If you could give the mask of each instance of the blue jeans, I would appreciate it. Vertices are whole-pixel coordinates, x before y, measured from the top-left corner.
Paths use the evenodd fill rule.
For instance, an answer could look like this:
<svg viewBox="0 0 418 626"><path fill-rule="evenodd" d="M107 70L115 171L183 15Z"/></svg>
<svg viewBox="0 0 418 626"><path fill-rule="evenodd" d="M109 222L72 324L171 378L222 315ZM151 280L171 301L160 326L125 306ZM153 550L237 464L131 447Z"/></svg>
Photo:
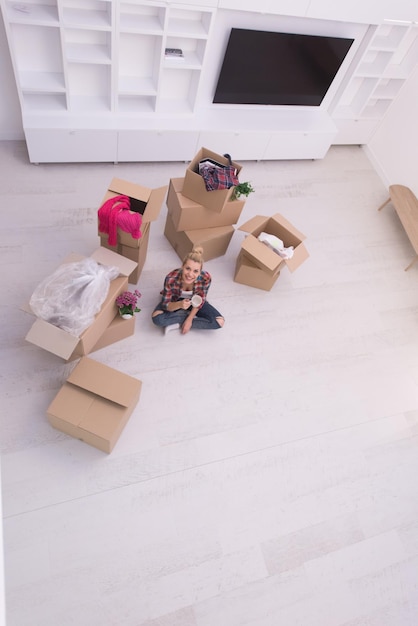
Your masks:
<svg viewBox="0 0 418 626"><path fill-rule="evenodd" d="M218 317L223 317L214 307L207 302L205 302L194 318L192 324L192 329L206 330L209 329L219 329L221 327L216 319ZM152 320L155 325L159 327L165 327L169 325L177 323L181 326L190 313L190 309L186 310L180 309L170 312L162 309L161 302L155 307L154 311L160 310L164 312L152 317Z"/></svg>

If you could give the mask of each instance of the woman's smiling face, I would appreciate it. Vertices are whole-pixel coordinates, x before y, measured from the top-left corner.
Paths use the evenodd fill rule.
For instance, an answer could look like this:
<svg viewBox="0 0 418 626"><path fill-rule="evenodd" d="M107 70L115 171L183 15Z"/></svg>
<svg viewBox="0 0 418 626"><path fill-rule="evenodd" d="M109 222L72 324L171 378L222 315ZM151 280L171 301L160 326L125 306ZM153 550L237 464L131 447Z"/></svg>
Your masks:
<svg viewBox="0 0 418 626"><path fill-rule="evenodd" d="M201 270L201 264L195 261L189 259L185 263L182 268L182 276L184 281L189 284L195 282L199 275Z"/></svg>

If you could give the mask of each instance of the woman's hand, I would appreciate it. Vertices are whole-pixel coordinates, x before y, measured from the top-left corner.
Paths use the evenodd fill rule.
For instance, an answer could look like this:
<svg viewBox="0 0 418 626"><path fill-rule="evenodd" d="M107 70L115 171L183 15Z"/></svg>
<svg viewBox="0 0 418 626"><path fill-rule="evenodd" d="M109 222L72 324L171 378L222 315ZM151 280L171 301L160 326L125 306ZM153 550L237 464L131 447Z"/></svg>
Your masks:
<svg viewBox="0 0 418 626"><path fill-rule="evenodd" d="M191 305L191 299L187 298L182 300L181 301L181 308L185 310L187 310Z"/></svg>
<svg viewBox="0 0 418 626"><path fill-rule="evenodd" d="M182 325L181 329L181 333L184 334L188 333L191 330L192 326L193 316L189 316L184 322Z"/></svg>

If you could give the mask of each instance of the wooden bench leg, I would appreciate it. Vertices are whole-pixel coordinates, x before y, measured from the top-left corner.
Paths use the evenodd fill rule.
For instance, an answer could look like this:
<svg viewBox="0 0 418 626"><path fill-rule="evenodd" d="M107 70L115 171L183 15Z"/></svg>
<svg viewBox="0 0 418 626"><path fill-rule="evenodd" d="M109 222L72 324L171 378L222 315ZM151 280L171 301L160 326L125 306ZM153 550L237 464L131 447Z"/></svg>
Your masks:
<svg viewBox="0 0 418 626"><path fill-rule="evenodd" d="M378 211L379 211L388 204L391 200L390 196L378 209Z"/></svg>
<svg viewBox="0 0 418 626"><path fill-rule="evenodd" d="M418 260L418 254L405 269L405 271L406 271L411 268L413 264L414 265Z"/></svg>

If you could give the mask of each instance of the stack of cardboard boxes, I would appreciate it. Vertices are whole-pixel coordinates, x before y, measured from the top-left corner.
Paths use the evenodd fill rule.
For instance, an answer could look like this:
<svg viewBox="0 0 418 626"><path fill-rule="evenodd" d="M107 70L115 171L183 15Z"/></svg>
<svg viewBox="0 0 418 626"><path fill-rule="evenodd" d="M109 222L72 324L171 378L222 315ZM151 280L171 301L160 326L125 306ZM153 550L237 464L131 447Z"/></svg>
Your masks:
<svg viewBox="0 0 418 626"><path fill-rule="evenodd" d="M101 246L90 256L99 264L119 267L119 276L110 282L108 293L92 324L79 336L75 336L53 324L37 317L26 336L27 341L56 355L67 361L80 360L65 383L47 409L47 416L52 426L105 452L110 453L115 445L139 399L142 385L141 381L102 364L96 362L86 356L90 353L133 335L135 330L135 317L125 320L121 318L115 301L118 295L128 290L128 278L136 269L137 263ZM86 257L73 254L64 259L63 264L75 263ZM25 311L33 313L30 306L26 304Z"/></svg>
<svg viewBox="0 0 418 626"><path fill-rule="evenodd" d="M129 282L133 284L137 283L145 263L147 252L150 232L151 222L156 220L158 217L167 192L167 185L156 189L152 189L120 179L114 178L111 182L107 191L103 199L102 204L111 198L120 195L128 196L130 199L131 210L140 213L142 217L141 236L139 239L135 239L131 234L118 228L117 233L117 244L111 247L108 243L108 234L98 231L100 239L100 245L113 251L135 262L136 267L129 276Z"/></svg>
<svg viewBox="0 0 418 626"><path fill-rule="evenodd" d="M165 226L164 234L181 259L196 246L202 246L205 262L225 254L234 232L234 225L238 221L244 206L245 202L238 200L232 200L233 188L223 190L207 191L204 179L199 173L199 162L207 159L211 159L223 165L229 165L229 160L225 157L202 147L189 165L183 178L170 178L167 202L168 211ZM238 175L242 168L238 163L232 162Z"/></svg>

